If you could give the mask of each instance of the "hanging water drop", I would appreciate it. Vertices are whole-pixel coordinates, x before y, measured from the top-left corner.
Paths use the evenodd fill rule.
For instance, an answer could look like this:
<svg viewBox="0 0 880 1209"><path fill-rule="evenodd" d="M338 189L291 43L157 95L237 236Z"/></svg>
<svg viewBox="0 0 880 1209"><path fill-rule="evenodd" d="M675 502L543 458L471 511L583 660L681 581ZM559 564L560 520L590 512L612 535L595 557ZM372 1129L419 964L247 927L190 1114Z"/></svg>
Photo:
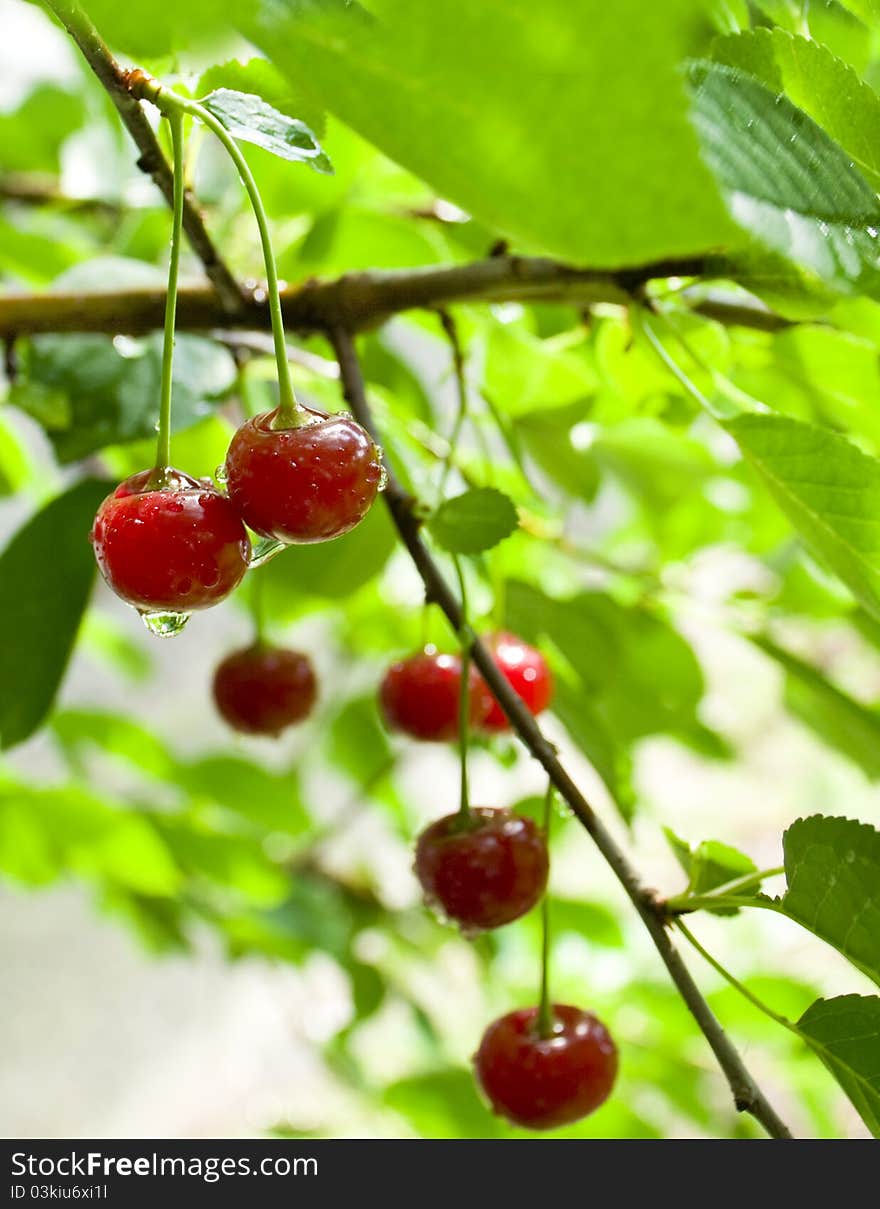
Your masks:
<svg viewBox="0 0 880 1209"><path fill-rule="evenodd" d="M273 538L262 537L253 544L250 562L250 568L257 568L268 562L285 548L285 543L280 542Z"/></svg>
<svg viewBox="0 0 880 1209"><path fill-rule="evenodd" d="M166 611L146 611L138 610L144 624L151 634L160 637L172 637L180 633L186 625L190 617L190 613Z"/></svg>
<svg viewBox="0 0 880 1209"><path fill-rule="evenodd" d="M380 477L378 482L377 491L382 492L387 488L388 482L388 472L384 465L381 468Z"/></svg>
<svg viewBox="0 0 880 1209"><path fill-rule="evenodd" d="M218 465L214 472L214 479L220 484L224 486L228 483L228 475L225 462L222 464Z"/></svg>

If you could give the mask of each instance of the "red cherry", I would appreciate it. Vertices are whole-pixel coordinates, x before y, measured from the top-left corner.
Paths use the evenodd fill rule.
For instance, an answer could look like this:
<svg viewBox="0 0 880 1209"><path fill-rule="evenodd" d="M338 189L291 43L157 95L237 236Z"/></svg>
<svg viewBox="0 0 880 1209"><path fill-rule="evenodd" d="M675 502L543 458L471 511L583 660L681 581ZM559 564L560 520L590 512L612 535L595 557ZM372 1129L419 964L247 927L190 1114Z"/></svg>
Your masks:
<svg viewBox="0 0 880 1209"><path fill-rule="evenodd" d="M248 568L250 545L246 530L229 499L206 481L199 481L179 471L169 469L164 487L154 488L146 486L153 472L145 469L124 481L99 507L90 536L100 571L116 595L140 610L187 612L217 604L238 585Z"/></svg>
<svg viewBox="0 0 880 1209"><path fill-rule="evenodd" d="M418 838L415 860L415 871L424 891L427 902L468 931L496 928L519 918L537 903L546 888L549 864L545 839L531 819L517 815L506 809L472 808L470 826L463 826L457 814L446 816L429 826Z"/></svg>
<svg viewBox="0 0 880 1209"><path fill-rule="evenodd" d="M296 428L272 429L277 409L248 420L236 431L228 450L225 469L229 495L247 525L258 534L289 544L313 543L335 538L351 530L363 519L378 493L383 477L380 451L366 431L352 418L346 414L329 415L303 407L310 419Z"/></svg>
<svg viewBox="0 0 880 1209"><path fill-rule="evenodd" d="M597 1109L608 1098L617 1076L618 1060L616 1045L606 1028L594 1014L569 1005L553 1005L553 1035L544 1039L538 1032L538 1008L529 1008L512 1012L493 1022L485 1032L474 1060L477 1079L495 1112L520 1126L534 1130L553 1129L581 1119Z"/></svg>
<svg viewBox="0 0 880 1209"><path fill-rule="evenodd" d="M243 733L276 736L289 726L304 719L311 711L316 698L317 684L309 656L296 651L258 643L247 648L233 652L220 663L214 675L213 694L219 712L232 728Z"/></svg>
<svg viewBox="0 0 880 1209"><path fill-rule="evenodd" d="M389 729L402 732L416 739L434 741L448 741L456 738L459 730L459 700L461 681L461 660L458 655L437 653L429 649L390 666L383 679L379 695L381 712ZM470 664L470 719L472 726L480 725L493 702L486 686Z"/></svg>
<svg viewBox="0 0 880 1209"><path fill-rule="evenodd" d="M552 675L542 654L537 650L512 633L502 632L490 637L488 642L496 663L512 687L533 715L539 715L549 704L553 695L553 684ZM494 696L488 715L481 724L483 731L500 732L510 729L510 724Z"/></svg>

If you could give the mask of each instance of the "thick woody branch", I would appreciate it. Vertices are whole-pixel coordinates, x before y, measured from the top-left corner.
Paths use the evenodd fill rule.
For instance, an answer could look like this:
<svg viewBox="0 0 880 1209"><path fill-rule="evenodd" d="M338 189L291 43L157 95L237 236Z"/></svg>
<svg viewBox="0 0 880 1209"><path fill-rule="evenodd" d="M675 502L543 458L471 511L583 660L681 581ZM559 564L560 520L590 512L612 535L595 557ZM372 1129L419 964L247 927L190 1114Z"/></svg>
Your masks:
<svg viewBox="0 0 880 1209"><path fill-rule="evenodd" d="M659 262L634 269L614 271L571 268L552 259L499 256L457 266L353 272L331 280L312 279L281 291L285 326L301 333L326 333L338 326L355 332L375 326L404 311L419 308L435 309L459 302L566 302L583 307L599 303L628 304L639 284L697 268L693 262ZM139 288L133 289L0 295L0 337L43 333L90 332L137 335L160 329L164 321L165 289ZM178 297L178 327L183 330L243 329L270 330L270 315L263 291L238 292L235 306L228 310L209 285L182 285ZM762 308L715 298L698 303L694 308L718 321L773 331L788 322Z"/></svg>
<svg viewBox="0 0 880 1209"><path fill-rule="evenodd" d="M64 26L81 51L88 64L106 90L140 153L137 165L150 176L170 206L173 198L173 184L171 168L139 103L129 92L123 72L88 17L77 4L66 0L45 0L47 6ZM191 197L187 196L184 203L183 226L193 250L202 263L224 312L237 309L241 301L240 288L220 256Z"/></svg>
<svg viewBox="0 0 880 1209"><path fill-rule="evenodd" d="M727 1079L738 1110L752 1114L774 1138L790 1138L790 1132L765 1097L703 997L673 943L653 893L644 887L626 856L561 763L555 748L544 736L537 722L501 673L490 652L475 634L471 634L471 655L521 741L541 765L594 842L633 903L671 977L710 1046ZM462 633L464 622L459 602L422 538L416 503L390 471L384 497L400 537L424 581L426 598L440 606L456 633ZM339 326L330 333L339 363L344 393L354 415L379 442L365 390L364 382L351 333Z"/></svg>

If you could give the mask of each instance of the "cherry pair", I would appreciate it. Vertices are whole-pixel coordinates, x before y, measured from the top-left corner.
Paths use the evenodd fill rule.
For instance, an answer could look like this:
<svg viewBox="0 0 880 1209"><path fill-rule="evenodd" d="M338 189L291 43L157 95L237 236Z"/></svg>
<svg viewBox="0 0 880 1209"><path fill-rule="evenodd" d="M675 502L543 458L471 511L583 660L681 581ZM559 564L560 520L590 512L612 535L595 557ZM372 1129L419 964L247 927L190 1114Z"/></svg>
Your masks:
<svg viewBox="0 0 880 1209"><path fill-rule="evenodd" d="M396 663L387 671L380 688L380 708L389 728L421 740L448 741L457 737L462 663L458 655L437 653L432 647ZM553 691L552 675L541 653L512 634L503 632L489 637L487 641L500 670L533 715L537 715L549 705ZM475 730L485 733L498 733L509 729L507 718L485 681L471 665L469 671L469 723Z"/></svg>
<svg viewBox="0 0 880 1209"><path fill-rule="evenodd" d="M378 448L363 428L347 415L328 415L300 406L296 426L275 428L279 412L267 412L243 424L232 438L225 466L228 496L207 480L195 479L173 468L143 471L128 478L100 505L90 537L102 575L116 594L142 612L187 612L212 606L228 596L241 581L249 565L251 550L246 525L257 534L291 545L327 541L351 530L365 515L381 487L383 472Z"/></svg>

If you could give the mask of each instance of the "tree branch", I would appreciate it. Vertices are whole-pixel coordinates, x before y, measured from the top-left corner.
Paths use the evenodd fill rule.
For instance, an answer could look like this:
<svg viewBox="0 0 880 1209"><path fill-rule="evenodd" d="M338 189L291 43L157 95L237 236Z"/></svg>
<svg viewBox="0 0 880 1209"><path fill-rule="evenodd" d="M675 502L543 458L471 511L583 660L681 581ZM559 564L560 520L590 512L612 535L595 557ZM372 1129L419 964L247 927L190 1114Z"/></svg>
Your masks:
<svg viewBox="0 0 880 1209"><path fill-rule="evenodd" d="M45 0L46 5L63 25L108 93L124 124L140 152L138 167L150 176L170 207L173 199L172 171L139 102L129 93L124 72L113 57L89 18L78 5L70 0ZM238 284L220 256L191 197L187 194L184 204L183 226L193 250L200 260L220 302L223 313L237 310L241 303L241 292Z"/></svg>
<svg viewBox="0 0 880 1209"><path fill-rule="evenodd" d="M539 762L597 846L634 905L672 979L709 1044L728 1081L737 1109L753 1115L774 1138L788 1138L792 1135L762 1093L702 995L669 936L662 913L652 892L643 886L634 868L558 759L555 747L546 739L536 721L495 664L489 649L471 632L471 656L502 707L513 728L533 757ZM464 621L460 605L421 536L416 503L389 468L384 498L400 537L418 569L425 586L426 598L440 606L456 633L461 633ZM363 378L351 332L337 325L330 334L339 364L345 397L355 416L381 445L367 400Z"/></svg>
<svg viewBox="0 0 880 1209"><path fill-rule="evenodd" d="M339 326L353 332L377 326L402 311L419 308L436 309L457 302L568 302L580 306L600 303L629 304L637 284L676 273L674 262L660 262L625 271L576 269L551 259L498 256L456 266L353 272L331 280L312 279L282 290L282 305L286 327L301 333L326 333ZM43 333L88 332L137 335L160 329L164 320L165 288L134 288L102 291L0 294L0 337ZM189 331L222 328L270 330L269 310L261 291L239 291L235 306L228 310L208 285L181 285L178 298L178 328ZM694 309L719 321L770 331L787 325L788 321L759 307L715 298L697 303Z"/></svg>

